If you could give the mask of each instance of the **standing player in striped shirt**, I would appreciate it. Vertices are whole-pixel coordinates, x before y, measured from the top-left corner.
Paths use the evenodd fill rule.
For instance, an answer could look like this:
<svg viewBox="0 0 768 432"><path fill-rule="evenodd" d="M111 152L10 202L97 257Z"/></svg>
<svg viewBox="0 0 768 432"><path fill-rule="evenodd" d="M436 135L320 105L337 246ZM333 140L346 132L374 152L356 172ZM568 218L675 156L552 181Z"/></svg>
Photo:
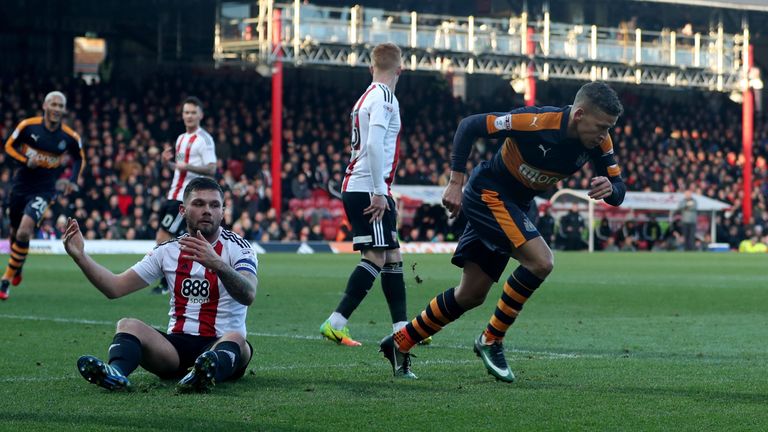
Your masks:
<svg viewBox="0 0 768 432"><path fill-rule="evenodd" d="M351 157L342 186L342 198L347 216L352 226L354 250L361 251L362 259L350 275L345 292L336 309L320 327L321 334L331 341L350 346L360 346L350 336L346 321L363 300L380 273L383 290L389 306L394 331L398 330L407 323L405 290L403 278L402 263L397 236L396 217L396 206L390 194L390 187L397 167L401 124L398 99L393 95L401 70L401 50L395 44L385 43L375 47L371 54L372 83L354 105L351 115ZM403 376L414 377L407 369Z"/></svg>
<svg viewBox="0 0 768 432"><path fill-rule="evenodd" d="M202 101L192 95L184 100L182 108L182 116L186 131L177 138L174 148L166 148L162 154L163 163L175 172L173 177L160 220L160 227L156 235L156 243L160 244L185 232L186 228L183 217L180 212L181 198L184 189L192 179L203 176L214 177L216 170L216 157L214 139L200 125L203 115ZM164 278L152 292L158 294L166 294L169 289Z"/></svg>
<svg viewBox="0 0 768 432"><path fill-rule="evenodd" d="M96 262L84 252L82 235L76 221L70 218L63 239L65 249L93 285L110 299L122 297L145 287L160 277L166 278L172 289L167 333L163 333L134 318L123 318L117 324L116 333L109 348L107 363L91 355L81 356L77 363L81 375L90 382L110 390L118 390L131 386L128 376L139 366L164 379L184 377L178 383L179 390L207 391L217 382L238 379L243 375L252 356L252 347L246 340L245 320L248 306L253 303L258 285L257 273L258 263L256 255L247 241L220 226L223 215L223 192L218 184L210 178L198 177L190 182L185 189L180 209L190 233L159 245L134 266L117 275Z"/></svg>

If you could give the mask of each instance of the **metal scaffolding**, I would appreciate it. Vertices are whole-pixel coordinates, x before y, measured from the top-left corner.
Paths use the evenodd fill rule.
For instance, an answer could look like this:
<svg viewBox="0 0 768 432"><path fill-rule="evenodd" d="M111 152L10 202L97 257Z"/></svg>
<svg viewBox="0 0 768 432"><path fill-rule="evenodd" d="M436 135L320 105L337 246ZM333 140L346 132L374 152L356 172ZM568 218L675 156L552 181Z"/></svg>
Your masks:
<svg viewBox="0 0 768 432"><path fill-rule="evenodd" d="M744 91L743 48L749 44L748 28L742 34L725 34L721 23L705 34L679 34L668 30L656 31L628 28L607 28L551 22L547 11L542 12L542 19L530 21L527 13L502 19L434 15L360 7L320 7L295 0L292 4L276 3L272 0L259 0L258 17L230 16L226 10L219 9L214 54L216 64L238 64L242 66L270 66L280 54L282 63L299 65L369 66L372 46L385 41L392 41L403 48L406 68L423 71L456 72L499 75L512 80L534 77L539 80L557 79L592 80L671 87L680 86L718 91ZM279 16L281 32L277 44L271 36L275 27L275 16Z"/></svg>

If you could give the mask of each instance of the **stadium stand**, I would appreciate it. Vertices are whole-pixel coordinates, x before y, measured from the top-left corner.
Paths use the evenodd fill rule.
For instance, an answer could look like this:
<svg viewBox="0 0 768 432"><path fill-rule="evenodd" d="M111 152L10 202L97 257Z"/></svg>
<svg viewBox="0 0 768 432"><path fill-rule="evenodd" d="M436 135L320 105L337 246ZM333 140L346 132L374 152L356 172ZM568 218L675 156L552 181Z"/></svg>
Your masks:
<svg viewBox="0 0 768 432"><path fill-rule="evenodd" d="M90 85L75 79L44 80L27 75L0 80L0 111L4 113L0 129L0 136L7 137L20 119L40 113L41 96L52 89L61 89L69 96L69 122L85 139L87 162L80 194L56 199L38 232L39 239L59 237L65 216L74 216L80 221L90 239L152 239L158 224L158 212L172 173L160 166L158 155L180 133L179 102L187 95L196 95L206 103L204 126L216 140L219 182L226 187L227 225L245 237L257 241L336 240L344 213L337 192L349 155L347 129L349 105L357 89L334 87L296 78L296 85L286 87L286 112L284 116L283 217L278 221L271 210L269 116L270 109L268 81L253 73L186 71L153 75L139 82L115 82ZM621 91L626 113L613 132L618 156L630 191L681 191L691 187L695 192L733 204L733 209L722 220L717 241L736 245L749 235L741 222L740 127L738 107L723 96L691 92L656 95L625 87ZM496 93L493 100L467 102L454 98L440 76L416 76L404 79L401 90L404 122L401 157L395 180L400 184L445 185L452 137L459 117L489 107L503 111L523 103L511 90ZM417 204L406 209L401 238L425 241L451 240L461 231L462 222L450 224L440 209L419 208ZM768 192L768 125L763 114L756 119L754 194L755 212L747 227L767 224L766 196ZM571 84L554 83L541 87L540 104L565 105ZM0 155L0 198L7 197L13 163L5 154ZM582 173L568 180L562 187L583 188L591 174L587 167ZM494 151L494 142L478 145L471 160L480 161ZM8 221L3 219L0 229L8 235ZM673 223L663 236L675 235ZM645 247L639 239L634 246Z"/></svg>

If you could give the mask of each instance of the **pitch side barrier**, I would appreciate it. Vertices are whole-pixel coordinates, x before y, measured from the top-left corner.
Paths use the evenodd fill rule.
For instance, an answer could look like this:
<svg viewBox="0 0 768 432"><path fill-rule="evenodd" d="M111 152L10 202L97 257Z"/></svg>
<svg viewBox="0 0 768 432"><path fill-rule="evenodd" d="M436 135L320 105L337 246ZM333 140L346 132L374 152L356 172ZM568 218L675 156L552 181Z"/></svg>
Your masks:
<svg viewBox="0 0 768 432"><path fill-rule="evenodd" d="M352 242L268 242L264 243L250 242L257 254L274 253L290 253L303 254L326 253L358 253L352 249ZM85 250L90 254L145 254L156 246L156 242L149 240L85 240ZM401 252L406 253L454 253L456 242L412 242L401 244ZM63 244L59 238L54 240L31 240L30 245L30 254L50 254L59 255L66 254ZM11 249L8 240L0 240L0 253L9 254Z"/></svg>

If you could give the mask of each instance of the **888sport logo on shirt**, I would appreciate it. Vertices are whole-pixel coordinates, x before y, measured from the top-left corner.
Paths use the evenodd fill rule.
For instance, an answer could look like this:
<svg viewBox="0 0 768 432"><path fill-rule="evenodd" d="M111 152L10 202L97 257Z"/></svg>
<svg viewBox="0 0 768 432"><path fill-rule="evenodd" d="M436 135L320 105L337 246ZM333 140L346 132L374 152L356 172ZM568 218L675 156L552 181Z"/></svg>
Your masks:
<svg viewBox="0 0 768 432"><path fill-rule="evenodd" d="M206 303L209 301L210 289L210 282L205 279L197 279L187 278L182 281L181 288L181 295L187 298L190 303Z"/></svg>

